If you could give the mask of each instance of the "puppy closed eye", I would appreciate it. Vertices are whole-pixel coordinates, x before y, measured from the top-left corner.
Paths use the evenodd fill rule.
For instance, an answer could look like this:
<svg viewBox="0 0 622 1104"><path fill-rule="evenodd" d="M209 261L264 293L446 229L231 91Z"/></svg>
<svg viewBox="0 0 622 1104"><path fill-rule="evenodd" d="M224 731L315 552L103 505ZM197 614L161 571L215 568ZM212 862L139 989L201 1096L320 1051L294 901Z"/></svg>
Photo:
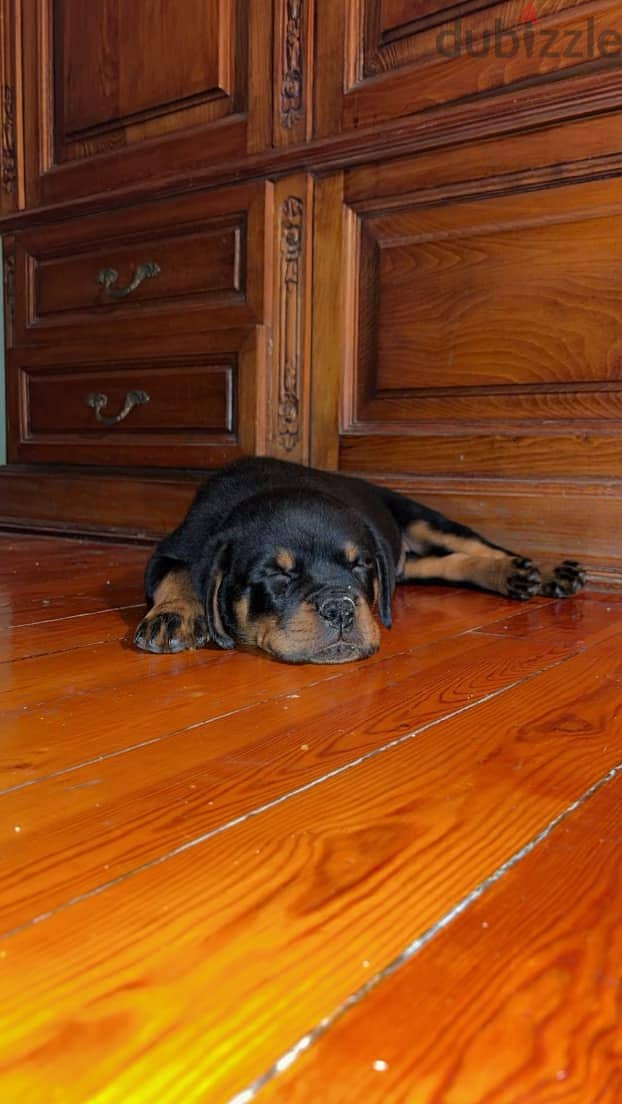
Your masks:
<svg viewBox="0 0 622 1104"><path fill-rule="evenodd" d="M365 579L374 566L373 561L367 557L358 560L351 565L352 571L360 577Z"/></svg>
<svg viewBox="0 0 622 1104"><path fill-rule="evenodd" d="M286 568L277 562L269 566L265 573L265 577L272 583L282 588L288 587L299 577L293 565L291 568Z"/></svg>

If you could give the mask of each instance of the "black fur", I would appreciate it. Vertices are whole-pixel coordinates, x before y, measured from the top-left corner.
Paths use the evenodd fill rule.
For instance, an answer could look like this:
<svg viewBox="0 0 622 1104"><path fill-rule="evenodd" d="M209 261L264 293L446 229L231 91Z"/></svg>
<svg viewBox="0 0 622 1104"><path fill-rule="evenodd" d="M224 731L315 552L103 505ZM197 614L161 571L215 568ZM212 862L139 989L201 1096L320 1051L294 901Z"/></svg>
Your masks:
<svg viewBox="0 0 622 1104"><path fill-rule="evenodd" d="M391 599L406 558L435 563L455 552L455 541L476 541L483 551L498 548L469 529L404 496L365 481L267 458L242 459L217 473L200 488L182 524L159 544L148 563L145 580L147 604L151 607L157 587L168 573L182 567L190 570L193 589L206 616L209 639L224 648L248 641L248 627L268 618L277 626L297 625L298 640L279 645L278 658L294 660L334 661L314 658L311 644L300 645L301 628L295 617L303 605L307 612L315 610L323 595L336 596L322 607L322 637L335 655L346 653L345 615L333 603L372 606L376 597L379 618L387 628L391 623ZM541 580L536 568L529 572L528 586L519 585L511 572L505 593L523 599L536 592ZM557 574L547 593L573 592L584 582L580 568L573 564L573 579ZM356 658L377 649L368 629L352 645ZM288 550L295 558L295 569L282 571L274 560L278 549ZM424 537L415 548L408 538L408 526L425 522ZM349 546L357 549L356 563L349 563L343 552ZM240 629L239 604L245 603L246 630ZM136 634L137 644L144 647L145 621ZM316 641L313 647L324 657L324 645ZM341 628L339 637L329 617Z"/></svg>

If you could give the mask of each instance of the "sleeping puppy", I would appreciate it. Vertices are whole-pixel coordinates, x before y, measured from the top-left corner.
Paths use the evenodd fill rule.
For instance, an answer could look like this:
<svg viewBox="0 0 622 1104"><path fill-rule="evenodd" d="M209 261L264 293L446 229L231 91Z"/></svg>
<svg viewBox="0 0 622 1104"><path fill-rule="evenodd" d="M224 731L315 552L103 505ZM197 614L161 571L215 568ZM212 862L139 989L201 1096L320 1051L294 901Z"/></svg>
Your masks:
<svg viewBox="0 0 622 1104"><path fill-rule="evenodd" d="M430 580L477 586L521 601L538 594L561 598L575 593L584 585L585 571L574 561L565 561L545 575L531 561L493 544L471 530L401 495L361 480L267 458L239 460L213 476L198 492L182 524L156 547L146 569L146 597L149 610L136 631L135 644L143 650L159 653L199 648L211 642L224 649L247 644L289 663L342 663L367 657L379 648L379 630L374 611L385 628L391 626L391 602L396 583Z"/></svg>

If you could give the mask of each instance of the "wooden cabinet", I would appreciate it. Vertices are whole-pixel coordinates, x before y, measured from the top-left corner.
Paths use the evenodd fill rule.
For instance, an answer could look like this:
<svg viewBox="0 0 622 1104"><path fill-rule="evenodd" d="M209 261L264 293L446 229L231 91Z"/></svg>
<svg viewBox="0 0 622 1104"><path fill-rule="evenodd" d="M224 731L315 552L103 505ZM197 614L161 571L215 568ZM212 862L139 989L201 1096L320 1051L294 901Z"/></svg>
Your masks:
<svg viewBox="0 0 622 1104"><path fill-rule="evenodd" d="M523 0L461 0L441 5L431 0L355 0L351 3L317 0L319 35L323 26L330 30L318 55L316 91L318 133L326 134L374 126L444 106L455 108L440 125L459 121L462 126L476 118L485 125L482 101L496 118L497 130L505 130L502 117L522 103L543 104L558 98L554 82L563 77L565 105L556 109L561 114L570 112L574 101L585 100L586 83L575 78L588 78L588 87L610 70L612 61L619 60L622 43L622 10L618 0L595 0L589 9L573 0L546 6Z"/></svg>
<svg viewBox="0 0 622 1104"><path fill-rule="evenodd" d="M156 339L129 343L116 355L108 353L105 360L90 343L67 348L64 355L48 348L12 351L9 358L11 459L17 462L69 463L82 465L169 468L173 457L176 467L215 468L262 447L264 332L258 330L224 330L210 334L205 353L189 352L190 342L176 342L177 352L165 354Z"/></svg>
<svg viewBox="0 0 622 1104"><path fill-rule="evenodd" d="M87 333L94 342L146 337L158 332L164 334L183 323L184 334L201 330L262 322L265 315L266 280L271 244L265 228L272 215L272 186L260 182L213 192L195 194L113 210L18 233L15 237L15 278L20 292L16 302L15 342L29 344L53 340L66 342Z"/></svg>
<svg viewBox="0 0 622 1104"><path fill-rule="evenodd" d="M241 3L237 0L139 0L129 3L110 0L27 0L23 5L23 14L21 37L23 55L24 103L30 113L24 128L26 197L29 205L49 203L131 183L142 184L155 174L191 169L204 161L228 159L261 148L267 142L271 123L270 76L271 27L262 2Z"/></svg>
<svg viewBox="0 0 622 1104"><path fill-rule="evenodd" d="M617 535L622 524L622 237L622 0L561 0L553 4L467 0L443 5L427 0L147 0L2 0L0 230L4 235L10 465L0 472L1 515L12 522L146 533L175 522L202 471L253 451L368 475L437 505L505 542L541 553L580 554L607 583L622 577ZM157 488L150 515L145 487Z"/></svg>

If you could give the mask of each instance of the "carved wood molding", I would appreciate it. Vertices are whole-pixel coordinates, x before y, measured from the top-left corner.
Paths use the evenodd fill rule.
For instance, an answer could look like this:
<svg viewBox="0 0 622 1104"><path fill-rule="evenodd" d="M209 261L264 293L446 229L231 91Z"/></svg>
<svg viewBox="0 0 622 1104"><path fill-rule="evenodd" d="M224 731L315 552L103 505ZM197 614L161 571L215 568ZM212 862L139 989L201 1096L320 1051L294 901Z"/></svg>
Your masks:
<svg viewBox="0 0 622 1104"><path fill-rule="evenodd" d="M11 251L5 251L4 258L4 281L5 295L7 339L11 342L13 338L15 307L15 256L11 248Z"/></svg>
<svg viewBox="0 0 622 1104"><path fill-rule="evenodd" d="M303 111L303 12L304 0L285 0L284 39L283 43L280 100L280 120L283 127L290 130L302 117Z"/></svg>
<svg viewBox="0 0 622 1104"><path fill-rule="evenodd" d="M277 442L284 451L293 451L300 438L300 409L303 293L301 267L304 213L304 201L296 196L288 196L281 205L280 242L279 320Z"/></svg>
<svg viewBox="0 0 622 1104"><path fill-rule="evenodd" d="M6 194L12 195L16 185L15 120L14 109L14 96L12 84L6 83L3 86L2 101L2 188Z"/></svg>

